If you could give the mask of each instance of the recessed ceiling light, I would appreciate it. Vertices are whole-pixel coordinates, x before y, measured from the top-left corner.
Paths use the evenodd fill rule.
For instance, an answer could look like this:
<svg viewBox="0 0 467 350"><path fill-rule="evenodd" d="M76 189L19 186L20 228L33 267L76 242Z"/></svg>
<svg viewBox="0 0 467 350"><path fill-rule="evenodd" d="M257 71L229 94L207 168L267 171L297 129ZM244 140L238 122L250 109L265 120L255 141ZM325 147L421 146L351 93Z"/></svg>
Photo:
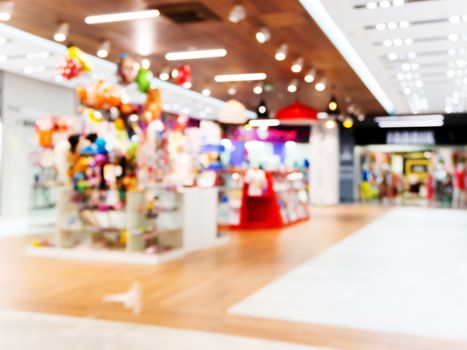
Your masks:
<svg viewBox="0 0 467 350"><path fill-rule="evenodd" d="M202 90L202 94L205 96L210 96L211 94L211 90L209 88L205 88Z"/></svg>
<svg viewBox="0 0 467 350"><path fill-rule="evenodd" d="M392 61L394 61L398 59L398 57L397 53L392 52L388 54L388 59Z"/></svg>
<svg viewBox="0 0 467 350"><path fill-rule="evenodd" d="M30 74L34 71L34 67L30 65L26 65L28 66L25 66L23 70L24 70L24 73L29 74Z"/></svg>
<svg viewBox="0 0 467 350"><path fill-rule="evenodd" d="M189 81L185 82L184 82L182 86L187 89L191 89L192 85L193 84Z"/></svg>
<svg viewBox="0 0 467 350"><path fill-rule="evenodd" d="M370 1L372 2L368 2L366 5L366 8L372 10L377 8L378 6L376 2Z"/></svg>
<svg viewBox="0 0 467 350"><path fill-rule="evenodd" d="M303 67L304 62L304 58L302 57L298 57L293 63L291 67L291 71L295 73L300 73Z"/></svg>
<svg viewBox="0 0 467 350"><path fill-rule="evenodd" d="M263 91L263 85L260 83L259 83L255 85L253 89L254 94L260 95Z"/></svg>
<svg viewBox="0 0 467 350"><path fill-rule="evenodd" d="M375 28L380 31L381 31L385 29L386 29L386 24L384 23L379 23L377 24L376 24Z"/></svg>
<svg viewBox="0 0 467 350"><path fill-rule="evenodd" d="M416 57L416 53L414 52L410 52L407 54L409 59L415 59Z"/></svg>
<svg viewBox="0 0 467 350"><path fill-rule="evenodd" d="M403 80L405 79L405 75L402 73L398 73L397 75L397 79L402 81Z"/></svg>
<svg viewBox="0 0 467 350"><path fill-rule="evenodd" d="M306 74L304 78L304 81L307 83L311 83L315 80L316 74L316 70L313 68L311 68Z"/></svg>
<svg viewBox="0 0 467 350"><path fill-rule="evenodd" d="M1 1L0 4L0 21L9 21L11 18L14 5L14 2L12 1Z"/></svg>
<svg viewBox="0 0 467 350"><path fill-rule="evenodd" d="M165 55L166 60L170 61L179 60L201 59L212 58L223 57L227 55L227 51L224 49L211 49L207 50L194 50L190 51L170 52Z"/></svg>
<svg viewBox="0 0 467 350"><path fill-rule="evenodd" d="M247 16L245 6L240 3L238 3L234 5L234 6L231 10L228 17L229 21L233 23L237 23L247 18L245 17Z"/></svg>
<svg viewBox="0 0 467 350"><path fill-rule="evenodd" d="M97 52L97 56L101 58L105 58L108 57L110 50L111 44L109 40L105 40L100 44L98 49Z"/></svg>
<svg viewBox="0 0 467 350"><path fill-rule="evenodd" d="M405 0L394 0L393 2L393 6L398 7L403 6L405 4Z"/></svg>
<svg viewBox="0 0 467 350"><path fill-rule="evenodd" d="M236 88L232 87L230 87L227 91L227 93L231 96L236 95L237 91Z"/></svg>
<svg viewBox="0 0 467 350"><path fill-rule="evenodd" d="M291 93L295 93L298 89L298 81L299 80L295 79L291 81L287 88L287 90Z"/></svg>
<svg viewBox="0 0 467 350"><path fill-rule="evenodd" d="M457 41L459 39L459 35L455 33L452 33L448 35L448 39L453 42Z"/></svg>
<svg viewBox="0 0 467 350"><path fill-rule="evenodd" d="M164 67L166 68L163 68L159 75L159 79L166 81L170 79L170 77L171 71L169 67Z"/></svg>
<svg viewBox="0 0 467 350"><path fill-rule="evenodd" d="M393 30L397 28L398 26L396 22L388 22L387 25L388 29L389 29Z"/></svg>
<svg viewBox="0 0 467 350"><path fill-rule="evenodd" d="M404 39L404 43L407 45L409 45L413 44L413 39L409 38L405 38L407 39Z"/></svg>
<svg viewBox="0 0 467 350"><path fill-rule="evenodd" d="M379 2L379 6L382 8L389 8L391 5L390 1L386 0L381 1Z"/></svg>
<svg viewBox="0 0 467 350"><path fill-rule="evenodd" d="M459 16L455 15L454 16L450 16L449 18L449 22L454 23L454 24L460 22L461 18Z"/></svg>
<svg viewBox="0 0 467 350"><path fill-rule="evenodd" d="M391 47L393 42L391 41L393 40L386 39L388 40L384 40L382 44L383 44L383 46L387 47Z"/></svg>
<svg viewBox="0 0 467 350"><path fill-rule="evenodd" d="M213 79L217 82L225 82L244 81L254 81L263 80L267 79L267 75L264 73L247 73L243 74L234 74L216 75Z"/></svg>
<svg viewBox="0 0 467 350"><path fill-rule="evenodd" d="M399 23L399 27L403 28L407 28L410 27L410 22L406 21L400 21Z"/></svg>
<svg viewBox="0 0 467 350"><path fill-rule="evenodd" d="M136 11L130 12L126 12L107 14L101 15L89 16L85 18L85 23L90 24L95 24L116 22L125 21L153 18L158 17L161 13L157 10L153 9L151 10Z"/></svg>
<svg viewBox="0 0 467 350"><path fill-rule="evenodd" d="M149 69L151 65L151 63L149 59L145 58L141 61L141 67L144 69Z"/></svg>
<svg viewBox="0 0 467 350"><path fill-rule="evenodd" d="M270 40L271 36L271 34L268 28L266 27L262 27L256 34L256 38L259 43L264 43Z"/></svg>
<svg viewBox="0 0 467 350"><path fill-rule="evenodd" d="M401 39L397 38L396 40L395 38L393 42L395 46L400 46L404 43L403 42Z"/></svg>
<svg viewBox="0 0 467 350"><path fill-rule="evenodd" d="M60 23L55 32L53 37L55 41L59 42L63 42L67 39L69 31L69 24L67 23Z"/></svg>
<svg viewBox="0 0 467 350"><path fill-rule="evenodd" d="M315 86L315 90L319 92L323 92L326 88L326 81L323 79L321 79L321 80L317 82Z"/></svg>
<svg viewBox="0 0 467 350"><path fill-rule="evenodd" d="M282 61L286 59L288 50L288 45L285 43L284 43L280 45L275 54L275 59L279 61Z"/></svg>
<svg viewBox="0 0 467 350"><path fill-rule="evenodd" d="M409 63L403 63L401 66L402 70L407 71L411 69L409 68L411 68Z"/></svg>

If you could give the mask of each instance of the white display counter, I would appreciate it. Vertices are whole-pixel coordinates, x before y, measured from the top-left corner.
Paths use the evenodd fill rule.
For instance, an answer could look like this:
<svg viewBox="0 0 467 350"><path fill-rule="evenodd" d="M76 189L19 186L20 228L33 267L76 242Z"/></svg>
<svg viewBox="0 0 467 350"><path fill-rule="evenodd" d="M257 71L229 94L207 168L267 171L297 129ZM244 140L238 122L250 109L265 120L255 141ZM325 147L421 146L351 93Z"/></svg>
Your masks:
<svg viewBox="0 0 467 350"><path fill-rule="evenodd" d="M180 245L170 250L156 253L146 253L142 248L142 234L132 233L132 229L142 223L141 215L136 212L132 214L132 207L139 207L138 194L129 196L126 218L123 224L127 227L128 233L127 248L123 250L97 249L80 245L74 246L69 242L77 235L85 236L89 234L82 230L76 229L71 232L64 227L69 223L76 222L77 212L67 199L67 191L63 191L58 202L59 206L58 210L60 218L57 222L57 227L54 240L55 246L51 247L35 247L31 246L26 249L27 256L78 260L153 265L179 258L187 254L228 243L228 237L218 235L217 220L218 190L214 188L179 188L176 193L179 211L162 215L161 219L165 221L171 221L170 225L174 227L180 227L181 234Z"/></svg>

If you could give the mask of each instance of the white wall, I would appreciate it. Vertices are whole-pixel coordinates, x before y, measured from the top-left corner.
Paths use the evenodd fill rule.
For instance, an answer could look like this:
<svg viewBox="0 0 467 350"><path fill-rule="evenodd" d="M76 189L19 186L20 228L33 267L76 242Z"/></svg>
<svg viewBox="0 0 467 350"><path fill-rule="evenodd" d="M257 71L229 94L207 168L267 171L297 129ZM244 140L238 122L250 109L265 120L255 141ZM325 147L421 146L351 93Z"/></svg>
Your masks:
<svg viewBox="0 0 467 350"><path fill-rule="evenodd" d="M1 148L2 152L1 163L1 178L0 183L1 203L0 212L3 217L19 217L26 216L30 207L31 193L31 186L33 182L33 174L29 156L32 150L37 147L33 124L35 120L47 115L73 115L75 111L75 97L73 90L8 73L3 73L2 92L2 118L3 124L1 138Z"/></svg>
<svg viewBox="0 0 467 350"><path fill-rule="evenodd" d="M339 135L337 127L332 129L328 129L322 126L318 125L312 127L310 139L311 148L310 171L310 198L312 204L323 205L333 205L339 203Z"/></svg>

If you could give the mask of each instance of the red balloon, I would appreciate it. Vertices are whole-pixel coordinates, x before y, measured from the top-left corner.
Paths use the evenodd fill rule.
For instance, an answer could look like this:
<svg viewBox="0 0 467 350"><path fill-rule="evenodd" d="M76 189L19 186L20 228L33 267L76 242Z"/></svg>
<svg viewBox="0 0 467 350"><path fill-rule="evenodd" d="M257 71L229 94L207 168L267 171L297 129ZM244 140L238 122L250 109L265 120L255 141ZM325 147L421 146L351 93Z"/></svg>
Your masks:
<svg viewBox="0 0 467 350"><path fill-rule="evenodd" d="M192 72L190 66L186 64L182 65L176 70L178 70L178 74L176 78L176 82L178 85L182 85L186 82L190 81Z"/></svg>
<svg viewBox="0 0 467 350"><path fill-rule="evenodd" d="M80 75L83 70L83 67L81 63L77 59L66 56L63 61L58 68L60 73L65 79L69 80L74 78Z"/></svg>

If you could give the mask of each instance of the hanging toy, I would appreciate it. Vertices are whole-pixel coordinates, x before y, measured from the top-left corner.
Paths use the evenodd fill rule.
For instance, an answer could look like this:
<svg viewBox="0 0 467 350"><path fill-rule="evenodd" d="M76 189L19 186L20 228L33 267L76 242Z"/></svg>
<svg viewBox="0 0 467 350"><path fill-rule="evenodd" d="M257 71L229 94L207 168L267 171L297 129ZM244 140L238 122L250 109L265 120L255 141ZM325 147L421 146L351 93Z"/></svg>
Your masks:
<svg viewBox="0 0 467 350"><path fill-rule="evenodd" d="M139 91L143 93L147 93L151 86L151 81L153 77L152 72L149 70L145 68L140 68L137 74L136 79L137 86Z"/></svg>
<svg viewBox="0 0 467 350"><path fill-rule="evenodd" d="M83 70L83 67L79 61L79 60L66 56L58 67L59 72L62 77L68 80L70 80L80 75Z"/></svg>
<svg viewBox="0 0 467 350"><path fill-rule="evenodd" d="M189 65L185 64L183 65L182 65L177 69L178 73L176 77L176 84L178 85L182 85L185 83L190 81L192 73L191 68Z"/></svg>
<svg viewBox="0 0 467 350"><path fill-rule="evenodd" d="M73 59L78 60L79 62L82 66L84 70L84 71L88 72L92 70L92 66L89 62L84 52L75 46L70 46L72 47L69 47L67 52L69 57Z"/></svg>
<svg viewBox="0 0 467 350"><path fill-rule="evenodd" d="M125 53L120 54L120 60L118 64L117 73L120 83L126 85L130 84L135 81L138 71L140 67L139 63Z"/></svg>
<svg viewBox="0 0 467 350"><path fill-rule="evenodd" d="M146 101L144 107L144 117L148 123L154 120L159 119L162 112L162 104L160 90L156 88L148 90Z"/></svg>
<svg viewBox="0 0 467 350"><path fill-rule="evenodd" d="M89 119L90 120L95 123L99 123L103 120L103 116L101 112L90 108L89 108L85 110L84 113Z"/></svg>
<svg viewBox="0 0 467 350"><path fill-rule="evenodd" d="M35 130L37 134L38 140L39 145L44 148L53 148L53 137L55 126L55 120L51 117L47 117L42 119L37 120L35 124Z"/></svg>

